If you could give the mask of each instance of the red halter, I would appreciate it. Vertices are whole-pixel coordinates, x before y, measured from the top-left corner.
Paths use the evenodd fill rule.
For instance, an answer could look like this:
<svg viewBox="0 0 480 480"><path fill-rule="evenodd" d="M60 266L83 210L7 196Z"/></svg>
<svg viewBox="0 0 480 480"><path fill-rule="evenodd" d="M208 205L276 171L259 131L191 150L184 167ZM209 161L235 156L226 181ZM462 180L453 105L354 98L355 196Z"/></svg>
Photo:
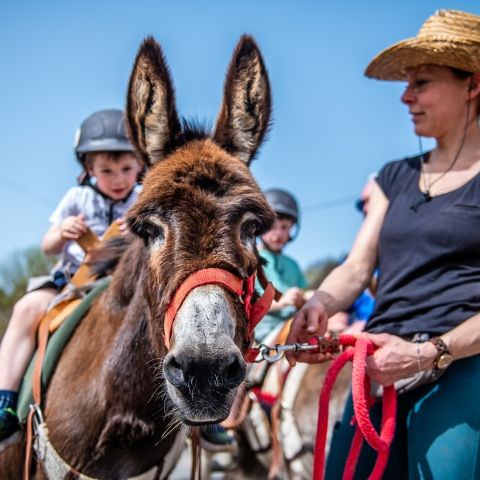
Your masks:
<svg viewBox="0 0 480 480"><path fill-rule="evenodd" d="M251 342L253 335L253 331L255 327L268 311L275 296L276 292L271 283L266 284L263 295L253 304L252 300L255 289L255 282L256 272L244 280L237 276L223 269L217 268L207 268L196 271L187 277L177 290L167 309L164 324L164 338L167 349L170 349L170 339L175 318L177 313L190 291L199 286L210 284L215 284L226 288L240 297L244 305L248 323L247 339ZM246 356L246 361L252 361L258 353L256 349L248 349Z"/></svg>

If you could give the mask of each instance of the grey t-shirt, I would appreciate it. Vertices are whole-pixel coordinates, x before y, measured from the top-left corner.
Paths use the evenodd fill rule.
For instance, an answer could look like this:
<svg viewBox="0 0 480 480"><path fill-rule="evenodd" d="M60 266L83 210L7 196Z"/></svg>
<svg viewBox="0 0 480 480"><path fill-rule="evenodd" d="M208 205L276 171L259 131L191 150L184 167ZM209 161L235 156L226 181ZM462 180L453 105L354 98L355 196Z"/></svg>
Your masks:
<svg viewBox="0 0 480 480"><path fill-rule="evenodd" d="M371 332L385 332L407 337L418 331L438 335L450 330L472 316L480 312L480 173L457 189L426 201L419 188L420 160L419 156L389 163L379 173L377 182L389 200L389 205L380 235L379 248L379 279L375 310L367 325L367 330Z"/></svg>
<svg viewBox="0 0 480 480"><path fill-rule="evenodd" d="M52 225L59 226L66 217L84 214L86 224L97 236L101 237L113 221L124 216L136 199L141 187L137 185L126 199L115 202L103 196L92 188L88 186L75 186L67 192L51 215L49 219ZM54 270L61 270L66 271L69 275L73 274L81 263L84 257L84 252L75 241L70 241L65 244L60 257L59 263L55 266Z"/></svg>

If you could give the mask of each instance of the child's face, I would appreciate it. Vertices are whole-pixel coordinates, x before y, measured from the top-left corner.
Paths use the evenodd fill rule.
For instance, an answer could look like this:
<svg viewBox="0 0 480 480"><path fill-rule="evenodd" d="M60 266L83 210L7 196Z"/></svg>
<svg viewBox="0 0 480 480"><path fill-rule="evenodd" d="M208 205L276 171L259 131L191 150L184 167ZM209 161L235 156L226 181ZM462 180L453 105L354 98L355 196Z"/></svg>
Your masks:
<svg viewBox="0 0 480 480"><path fill-rule="evenodd" d="M275 253L280 253L285 245L290 239L290 231L294 224L292 220L284 218L285 219L279 219L277 218L274 223L271 229L262 236L262 240L267 248L271 251Z"/></svg>
<svg viewBox="0 0 480 480"><path fill-rule="evenodd" d="M92 156L88 170L89 175L96 178L97 182L96 186L101 192L115 200L120 200L126 197L136 183L138 175L141 170L140 164L132 154L127 152L114 159L107 153L99 152Z"/></svg>

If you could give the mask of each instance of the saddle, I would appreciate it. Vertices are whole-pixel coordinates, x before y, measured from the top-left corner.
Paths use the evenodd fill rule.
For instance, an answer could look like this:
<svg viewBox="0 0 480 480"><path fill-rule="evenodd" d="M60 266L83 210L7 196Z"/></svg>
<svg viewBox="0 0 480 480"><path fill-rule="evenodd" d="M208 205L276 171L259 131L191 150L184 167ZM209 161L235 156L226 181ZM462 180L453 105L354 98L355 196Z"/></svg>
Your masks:
<svg viewBox="0 0 480 480"><path fill-rule="evenodd" d="M97 281L91 274L88 262L90 260L89 253L98 248L107 240L119 234L118 224L115 222L110 225L101 240L89 229L77 242L86 253L85 259L69 282L52 302L39 323L38 332L45 331L52 334L46 347L41 370L41 385L43 392L47 384L62 352L78 324L84 316L92 303L110 284L108 277ZM30 407L33 402L32 379L39 352L37 352L32 359L23 379L19 392L17 411L20 423L26 422Z"/></svg>

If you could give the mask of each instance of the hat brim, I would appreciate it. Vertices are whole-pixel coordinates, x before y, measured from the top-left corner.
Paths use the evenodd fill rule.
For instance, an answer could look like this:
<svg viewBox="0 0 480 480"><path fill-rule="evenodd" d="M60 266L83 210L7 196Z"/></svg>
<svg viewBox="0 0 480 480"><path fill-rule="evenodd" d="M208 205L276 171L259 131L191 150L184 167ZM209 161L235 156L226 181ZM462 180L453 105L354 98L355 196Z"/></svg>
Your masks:
<svg viewBox="0 0 480 480"><path fill-rule="evenodd" d="M135 150L131 143L125 140L111 139L103 139L101 140L91 140L87 142L81 147L77 148L77 154L83 154L93 152L106 151L110 151L114 152L119 151L132 152Z"/></svg>
<svg viewBox="0 0 480 480"><path fill-rule="evenodd" d="M398 42L380 53L370 62L365 71L365 76L382 80L406 80L406 69L421 65L430 64L457 68L469 72L480 72L480 43L474 42L453 40L447 37L427 38L423 39L417 37Z"/></svg>

